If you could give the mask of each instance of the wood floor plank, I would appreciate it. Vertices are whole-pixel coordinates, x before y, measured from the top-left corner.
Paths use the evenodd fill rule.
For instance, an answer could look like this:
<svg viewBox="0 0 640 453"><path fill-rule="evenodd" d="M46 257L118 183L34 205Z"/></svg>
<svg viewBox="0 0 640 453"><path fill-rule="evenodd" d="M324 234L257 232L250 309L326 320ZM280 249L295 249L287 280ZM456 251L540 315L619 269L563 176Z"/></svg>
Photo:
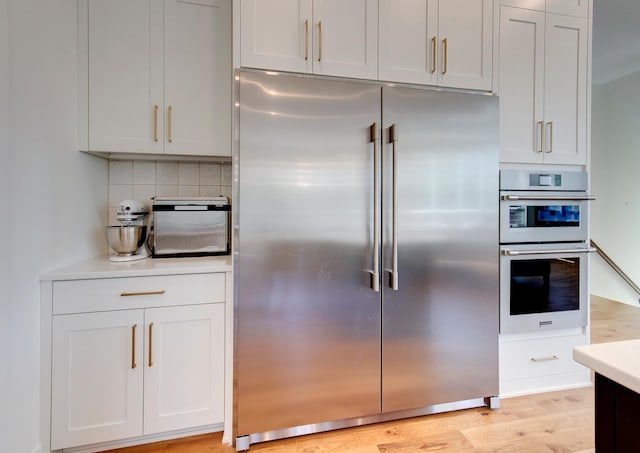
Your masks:
<svg viewBox="0 0 640 453"><path fill-rule="evenodd" d="M501 400L501 409L493 411L481 408L432 415L262 443L252 445L250 451L264 453L395 453L418 452L459 453L594 453L594 402L593 389L589 387L556 392L539 394ZM591 342L596 343L640 338L640 308L591 296ZM221 432L205 435L115 450L110 453L233 453L235 449L221 443Z"/></svg>

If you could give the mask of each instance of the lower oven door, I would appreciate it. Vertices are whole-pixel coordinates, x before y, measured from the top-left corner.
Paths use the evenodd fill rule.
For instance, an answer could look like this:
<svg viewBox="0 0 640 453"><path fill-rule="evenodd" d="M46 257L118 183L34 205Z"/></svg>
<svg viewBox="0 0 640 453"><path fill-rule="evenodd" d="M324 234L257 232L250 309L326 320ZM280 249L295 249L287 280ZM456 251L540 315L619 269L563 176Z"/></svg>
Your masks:
<svg viewBox="0 0 640 453"><path fill-rule="evenodd" d="M500 247L500 332L504 334L532 332L587 326L588 298L587 278L589 253L596 250L583 243L565 243L563 244L533 244L505 245Z"/></svg>

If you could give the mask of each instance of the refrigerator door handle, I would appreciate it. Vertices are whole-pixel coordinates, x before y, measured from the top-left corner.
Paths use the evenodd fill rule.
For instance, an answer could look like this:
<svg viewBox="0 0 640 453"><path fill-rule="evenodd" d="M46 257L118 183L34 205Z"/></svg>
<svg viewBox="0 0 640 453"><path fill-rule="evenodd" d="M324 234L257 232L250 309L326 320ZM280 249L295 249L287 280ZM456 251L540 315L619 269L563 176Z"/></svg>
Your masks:
<svg viewBox="0 0 640 453"><path fill-rule="evenodd" d="M373 144L373 228L373 248L372 267L370 283L371 289L375 292L380 292L380 276L379 249L380 245L379 240L380 209L379 196L379 175L378 142L378 126L376 121L370 127L370 140Z"/></svg>
<svg viewBox="0 0 640 453"><path fill-rule="evenodd" d="M398 126L394 122L389 129L389 140L392 145L392 258L391 269L389 273L389 287L393 290L398 290L398 247L397 228L398 220L397 197L397 158Z"/></svg>

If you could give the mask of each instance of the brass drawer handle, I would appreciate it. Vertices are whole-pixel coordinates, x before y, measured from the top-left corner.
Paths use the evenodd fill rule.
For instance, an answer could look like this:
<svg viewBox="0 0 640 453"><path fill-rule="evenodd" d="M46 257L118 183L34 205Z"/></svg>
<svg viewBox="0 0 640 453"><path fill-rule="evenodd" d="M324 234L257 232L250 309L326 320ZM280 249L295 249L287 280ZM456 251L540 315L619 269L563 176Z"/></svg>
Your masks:
<svg viewBox="0 0 640 453"><path fill-rule="evenodd" d="M550 361L559 360L559 357L555 355L548 357L533 358L529 359L533 362L541 362Z"/></svg>
<svg viewBox="0 0 640 453"><path fill-rule="evenodd" d="M160 295L165 294L165 290L161 290L157 291L137 292L124 292L120 293L121 298L122 297L139 296L156 295Z"/></svg>

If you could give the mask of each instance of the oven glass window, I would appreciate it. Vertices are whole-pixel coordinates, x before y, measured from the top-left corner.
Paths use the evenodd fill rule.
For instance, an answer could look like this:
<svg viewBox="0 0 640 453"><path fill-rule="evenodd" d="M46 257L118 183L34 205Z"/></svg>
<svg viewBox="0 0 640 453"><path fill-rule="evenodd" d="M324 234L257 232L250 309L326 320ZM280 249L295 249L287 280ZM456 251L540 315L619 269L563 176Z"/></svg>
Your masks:
<svg viewBox="0 0 640 453"><path fill-rule="evenodd" d="M511 260L510 303L510 315L517 315L574 310L579 310L580 266L580 258L567 258L545 259Z"/></svg>
<svg viewBox="0 0 640 453"><path fill-rule="evenodd" d="M520 205L509 205L510 223L510 228L527 228L564 227L578 227L580 224L580 205L555 205L551 206L539 205L528 206Z"/></svg>

